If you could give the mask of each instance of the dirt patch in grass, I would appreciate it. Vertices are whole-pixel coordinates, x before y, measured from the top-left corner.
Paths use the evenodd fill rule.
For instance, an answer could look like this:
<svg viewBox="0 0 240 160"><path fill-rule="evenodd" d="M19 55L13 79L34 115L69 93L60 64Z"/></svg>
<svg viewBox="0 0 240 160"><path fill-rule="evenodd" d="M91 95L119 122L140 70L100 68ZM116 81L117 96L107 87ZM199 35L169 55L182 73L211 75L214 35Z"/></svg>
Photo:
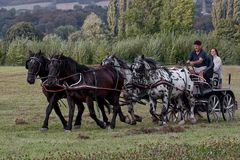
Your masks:
<svg viewBox="0 0 240 160"><path fill-rule="evenodd" d="M78 133L77 139L90 139L90 137L81 133L79 135Z"/></svg>
<svg viewBox="0 0 240 160"><path fill-rule="evenodd" d="M185 130L186 129L182 126L163 126L165 127L156 128L158 127L150 128L145 128L135 129L131 129L126 132L126 135L134 135L143 134L158 133L173 133L184 132Z"/></svg>
<svg viewBox="0 0 240 160"><path fill-rule="evenodd" d="M23 118L16 118L15 123L17 125L19 125L28 124L27 120L26 120Z"/></svg>

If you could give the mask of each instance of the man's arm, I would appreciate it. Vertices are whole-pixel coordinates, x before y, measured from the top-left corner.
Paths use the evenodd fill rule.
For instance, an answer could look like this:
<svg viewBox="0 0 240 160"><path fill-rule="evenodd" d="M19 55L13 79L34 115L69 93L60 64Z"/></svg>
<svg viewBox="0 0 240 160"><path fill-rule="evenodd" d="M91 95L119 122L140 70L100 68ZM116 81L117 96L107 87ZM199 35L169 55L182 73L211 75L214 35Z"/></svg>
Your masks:
<svg viewBox="0 0 240 160"><path fill-rule="evenodd" d="M191 65L200 64L203 62L203 58L200 57L199 60L195 61L191 61L189 62Z"/></svg>

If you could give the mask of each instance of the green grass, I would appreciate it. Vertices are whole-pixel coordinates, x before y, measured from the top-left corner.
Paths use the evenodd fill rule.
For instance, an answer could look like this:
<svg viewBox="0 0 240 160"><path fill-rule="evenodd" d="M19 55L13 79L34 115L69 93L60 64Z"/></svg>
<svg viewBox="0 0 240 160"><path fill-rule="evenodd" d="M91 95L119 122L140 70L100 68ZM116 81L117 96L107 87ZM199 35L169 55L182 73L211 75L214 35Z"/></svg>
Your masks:
<svg viewBox="0 0 240 160"><path fill-rule="evenodd" d="M64 133L59 120L53 110L49 122L49 131L45 133L38 131L41 127L44 118L47 101L41 92L41 88L38 81L33 86L26 83L26 70L22 67L0 67L0 118L0 158L5 159L182 159L236 159L240 157L240 133L240 115L238 110L236 114L236 120L232 122L225 122L222 120L215 123L209 124L206 119L201 120L195 125L186 124L183 128L181 132L169 132L139 133L142 128L155 128L165 130L160 126L152 124L148 106L139 105L135 107L137 113L144 117L143 123L139 123L135 126L131 126L117 121L116 129L110 132L99 128L88 115L88 110L86 109L83 116L82 128L78 130L74 130L70 133ZM236 66L224 66L225 79L224 86L228 86L226 84L228 73L232 72L232 83L231 87L238 101L240 100L239 82L240 78L239 74L240 68ZM18 125L14 121L20 118L27 120L28 124ZM61 106L62 111L67 117L67 108ZM128 108L123 107L125 114ZM178 126L175 124L170 125L174 128Z"/></svg>

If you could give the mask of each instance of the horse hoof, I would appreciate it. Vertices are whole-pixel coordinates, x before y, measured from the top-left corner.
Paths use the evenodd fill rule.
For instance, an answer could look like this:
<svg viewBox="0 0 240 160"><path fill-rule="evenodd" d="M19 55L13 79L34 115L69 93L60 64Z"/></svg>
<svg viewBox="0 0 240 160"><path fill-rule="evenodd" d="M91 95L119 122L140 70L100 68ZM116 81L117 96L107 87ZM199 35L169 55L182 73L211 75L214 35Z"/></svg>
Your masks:
<svg viewBox="0 0 240 160"><path fill-rule="evenodd" d="M41 128L40 131L44 132L48 131L48 128Z"/></svg>
<svg viewBox="0 0 240 160"><path fill-rule="evenodd" d="M142 122L142 118L143 119L141 116L135 115L134 115L136 121L138 122Z"/></svg>
<svg viewBox="0 0 240 160"><path fill-rule="evenodd" d="M125 119L125 123L130 124L131 124L131 120L130 120L129 116L126 116Z"/></svg>
<svg viewBox="0 0 240 160"><path fill-rule="evenodd" d="M167 123L165 122L160 122L159 125L162 126L167 126Z"/></svg>
<svg viewBox="0 0 240 160"><path fill-rule="evenodd" d="M190 118L191 125L192 124L196 124L197 120L194 118Z"/></svg>
<svg viewBox="0 0 240 160"><path fill-rule="evenodd" d="M138 123L136 121L132 121L131 124L132 125L136 125Z"/></svg>
<svg viewBox="0 0 240 160"><path fill-rule="evenodd" d="M69 130L65 129L64 132L67 133L71 133L71 130Z"/></svg>
<svg viewBox="0 0 240 160"><path fill-rule="evenodd" d="M81 127L81 125L74 125L74 129L80 129Z"/></svg>
<svg viewBox="0 0 240 160"><path fill-rule="evenodd" d="M108 132L112 132L114 130L110 127L112 126L108 126L107 128Z"/></svg>
<svg viewBox="0 0 240 160"><path fill-rule="evenodd" d="M184 125L186 123L184 122L186 121L182 120L177 124L180 125Z"/></svg>

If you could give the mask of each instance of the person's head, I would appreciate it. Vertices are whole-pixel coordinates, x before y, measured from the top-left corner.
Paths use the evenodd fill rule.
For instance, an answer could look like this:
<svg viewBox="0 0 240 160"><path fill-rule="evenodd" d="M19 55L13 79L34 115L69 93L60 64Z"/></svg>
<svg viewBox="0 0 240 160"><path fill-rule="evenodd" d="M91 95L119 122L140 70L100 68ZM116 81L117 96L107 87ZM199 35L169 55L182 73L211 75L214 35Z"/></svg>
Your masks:
<svg viewBox="0 0 240 160"><path fill-rule="evenodd" d="M216 48L212 48L210 52L212 56L219 56L218 52Z"/></svg>
<svg viewBox="0 0 240 160"><path fill-rule="evenodd" d="M202 45L201 41L197 40L194 42L194 49L197 53L198 52L201 50L201 43Z"/></svg>

